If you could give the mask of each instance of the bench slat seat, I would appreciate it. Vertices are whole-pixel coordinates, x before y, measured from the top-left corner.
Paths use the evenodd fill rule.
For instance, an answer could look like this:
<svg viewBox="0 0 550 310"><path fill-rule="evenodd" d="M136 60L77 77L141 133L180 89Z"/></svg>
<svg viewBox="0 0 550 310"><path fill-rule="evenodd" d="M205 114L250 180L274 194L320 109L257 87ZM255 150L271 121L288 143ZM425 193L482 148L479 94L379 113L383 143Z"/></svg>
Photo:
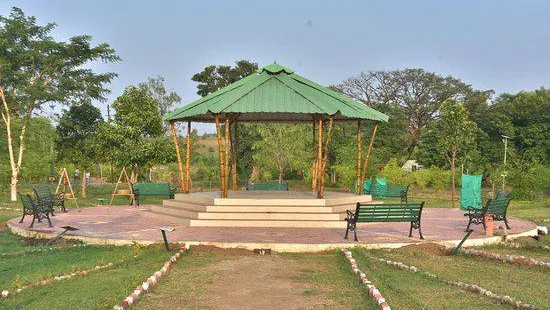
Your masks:
<svg viewBox="0 0 550 310"><path fill-rule="evenodd" d="M139 206L140 205L139 200L140 197L149 196L153 196L160 197L168 199L174 199L175 190L171 188L169 183L162 183L145 182L141 183L136 183L132 184L132 188L134 196L136 201L136 205Z"/></svg>
<svg viewBox="0 0 550 310"><path fill-rule="evenodd" d="M418 229L421 240L424 239L421 230L421 215L424 204L424 202L419 203L384 204L367 204L357 203L355 212L347 211L347 227L345 237L346 240L350 231L354 231L354 240L358 242L356 228L357 223L364 222L410 222L410 226L409 237L412 237L412 229Z"/></svg>
<svg viewBox="0 0 550 310"><path fill-rule="evenodd" d="M477 225L482 224L484 229L486 229L486 223L485 221L486 215L492 216L494 221L504 221L507 229L510 229L506 214L507 214L507 210L511 200L509 196L504 193L498 193L496 197L488 201L484 207L480 210L471 208L467 209L468 213L465 213L464 216L468 216L469 220L467 226L466 231L470 231L470 225L472 224Z"/></svg>
<svg viewBox="0 0 550 310"><path fill-rule="evenodd" d="M267 190L280 191L288 191L289 187L288 183L268 182L262 182L258 183L248 183L246 189L249 190L264 190L269 191Z"/></svg>

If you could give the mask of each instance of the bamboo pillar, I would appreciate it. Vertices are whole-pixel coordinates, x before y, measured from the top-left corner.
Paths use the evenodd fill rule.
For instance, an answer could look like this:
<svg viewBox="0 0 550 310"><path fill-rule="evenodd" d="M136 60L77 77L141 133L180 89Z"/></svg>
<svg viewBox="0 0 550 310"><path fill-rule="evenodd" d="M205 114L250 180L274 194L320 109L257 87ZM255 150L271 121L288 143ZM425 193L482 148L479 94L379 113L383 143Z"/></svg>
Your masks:
<svg viewBox="0 0 550 310"><path fill-rule="evenodd" d="M317 169L316 175L317 174L316 180L317 182L316 191L317 189L317 194L318 198L323 198L321 197L320 188L321 188L320 183L321 179L322 157L322 143L323 125L323 121L321 117L318 120L318 140L317 163L316 167Z"/></svg>
<svg viewBox="0 0 550 310"><path fill-rule="evenodd" d="M186 189L184 175L183 170L183 166L181 158L180 150L176 132L174 124L174 121L170 121L170 126L172 133L173 138L176 151L177 158L178 164L181 190L184 194Z"/></svg>
<svg viewBox="0 0 550 310"><path fill-rule="evenodd" d="M191 183L190 174L190 154L191 134L191 121L188 121L187 131L186 148L186 193L189 194L190 192Z"/></svg>
<svg viewBox="0 0 550 310"><path fill-rule="evenodd" d="M312 133L312 173L311 171L312 177L312 181L311 179L312 185L312 191L316 191L317 182L316 177L317 168L316 161L315 139L316 133L315 131L316 127L316 122L317 121L313 120Z"/></svg>
<svg viewBox="0 0 550 310"><path fill-rule="evenodd" d="M229 165L230 137L230 121L228 116L226 114L225 127L225 172L224 176L225 180L225 188L226 196L227 198L229 187Z"/></svg>
<svg viewBox="0 0 550 310"><path fill-rule="evenodd" d="M378 121L376 121L371 138L367 152L364 163L363 168L361 180L361 184L365 181L366 171L368 167L368 162L370 155L371 150L373 146L374 139L377 131L378 125Z"/></svg>
<svg viewBox="0 0 550 310"><path fill-rule="evenodd" d="M226 198L225 189L223 180L224 170L223 146L221 135L221 131L219 117L217 114L215 117L216 131L218 143L219 157L219 169L220 181L221 185L220 188L221 192L221 196L222 198Z"/></svg>
<svg viewBox="0 0 550 310"><path fill-rule="evenodd" d="M357 123L357 175L356 184L357 188L356 191L356 195L361 195L362 193L361 172L361 161L362 157L361 150L361 121L360 119Z"/></svg>
<svg viewBox="0 0 550 310"><path fill-rule="evenodd" d="M233 144L231 148L232 154L232 181L233 189L234 191L238 191L238 185L237 180L238 182L237 166L237 162L238 142L238 138L237 133L238 135L237 127L238 129L238 124L236 119L234 119L233 122Z"/></svg>
<svg viewBox="0 0 550 310"><path fill-rule="evenodd" d="M322 164L320 179L320 198L324 198L324 186L326 167L328 160L328 148L332 133L333 125L333 116L331 116L329 121L329 125L326 139L325 143L325 147Z"/></svg>

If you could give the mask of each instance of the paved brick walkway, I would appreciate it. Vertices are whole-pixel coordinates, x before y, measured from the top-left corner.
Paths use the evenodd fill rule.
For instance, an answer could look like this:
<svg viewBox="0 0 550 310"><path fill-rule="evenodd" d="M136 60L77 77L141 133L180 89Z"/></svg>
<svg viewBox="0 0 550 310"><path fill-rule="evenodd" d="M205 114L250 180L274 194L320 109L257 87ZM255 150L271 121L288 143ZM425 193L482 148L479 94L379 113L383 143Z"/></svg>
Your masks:
<svg viewBox="0 0 550 310"><path fill-rule="evenodd" d="M325 245L349 244L354 243L352 237L348 240L343 239L346 229L308 228L231 228L209 227L187 227L150 218L141 214L151 206L134 207L130 206L117 206L109 207L103 206L82 209L82 211L71 210L67 213L57 212L52 221L55 227L49 228L43 223L35 223L34 229L27 228L31 220L28 216L22 224L18 223L19 218L11 219L8 224L14 228L14 232L31 236L36 233L47 234L56 234L62 231L61 226L69 225L81 229L68 235L107 240L108 243L116 243L117 240L127 242L132 240L148 242L160 242L162 238L158 227L167 226L175 227L175 231L167 233L171 242L178 241L209 243L244 244L282 244ZM457 241L461 239L464 235L465 226L467 222L462 211L437 208L425 208L422 215L422 225L425 242ZM420 242L417 231L413 231L413 238L408 237L409 223L365 223L359 225L358 236L361 244L411 243ZM521 234L536 229L536 224L527 221L511 218L510 223L512 228L507 234ZM473 226L474 232L470 238L474 240L484 238L482 226Z"/></svg>

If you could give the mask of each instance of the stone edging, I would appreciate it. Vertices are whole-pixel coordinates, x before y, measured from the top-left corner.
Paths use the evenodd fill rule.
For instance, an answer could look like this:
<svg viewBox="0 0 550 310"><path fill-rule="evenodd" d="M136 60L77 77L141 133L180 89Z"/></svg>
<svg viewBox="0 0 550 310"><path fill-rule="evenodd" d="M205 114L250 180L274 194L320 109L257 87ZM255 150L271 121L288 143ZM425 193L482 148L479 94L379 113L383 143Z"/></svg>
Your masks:
<svg viewBox="0 0 550 310"><path fill-rule="evenodd" d="M535 305L524 303L509 296L504 296L493 293L487 289L480 286L461 282L451 281L443 279L436 275L428 272L422 271L416 267L407 265L400 262L396 262L380 258L370 257L372 259L378 260L385 263L396 267L404 271L415 273L421 273L429 277L433 278L438 279L444 282L458 287L461 289L474 293L480 294L480 295L494 300L501 303L510 305L514 308L519 309L534 310L538 309Z"/></svg>
<svg viewBox="0 0 550 310"><path fill-rule="evenodd" d="M11 292L7 290L1 290L1 298L6 298L14 294L19 293L22 291L35 286L42 285L52 284L56 281L60 281L72 278L78 276L86 276L90 272L96 271L112 267L116 264L122 263L138 257L139 256L135 255L128 258L118 260L114 263L111 262L107 264L103 265L96 265L95 267L83 270L80 270L66 275L56 276L52 278L46 279L41 280L37 282L27 284L20 288L16 290Z"/></svg>
<svg viewBox="0 0 550 310"><path fill-rule="evenodd" d="M149 288L157 283L160 277L167 273L171 267L173 263L177 261L185 251L189 249L189 244L179 244L180 248L178 252L172 256L170 258L163 266L160 270L156 271L153 275L140 285L138 285L132 293L117 305L113 307L113 310L123 310L134 304L138 299L142 295L147 292Z"/></svg>
<svg viewBox="0 0 550 310"><path fill-rule="evenodd" d="M366 286L368 290L369 294L376 302L380 306L382 310L391 310L390 306L382 296L379 290L377 289L360 269L358 269L355 259L353 259L351 251L342 248L342 252L348 260L350 262L352 271L359 276L360 282Z"/></svg>
<svg viewBox="0 0 550 310"><path fill-rule="evenodd" d="M542 245L527 245L519 243L501 243L500 245L504 247L510 248L521 249L529 249L546 250L550 251L550 246Z"/></svg>
<svg viewBox="0 0 550 310"><path fill-rule="evenodd" d="M514 263L522 265L531 266L538 266L544 269L550 269L550 262L546 262L532 258L527 257L522 255L514 255L502 254L473 249L463 249L459 252L466 254L484 258L485 259L495 260L509 263L513 264Z"/></svg>

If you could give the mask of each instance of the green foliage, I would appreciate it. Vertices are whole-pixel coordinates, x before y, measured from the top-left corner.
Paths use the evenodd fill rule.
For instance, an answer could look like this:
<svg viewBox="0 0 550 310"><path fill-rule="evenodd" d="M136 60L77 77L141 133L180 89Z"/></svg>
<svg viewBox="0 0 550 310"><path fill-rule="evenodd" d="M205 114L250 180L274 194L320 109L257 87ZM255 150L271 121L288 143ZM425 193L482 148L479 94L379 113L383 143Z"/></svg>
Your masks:
<svg viewBox="0 0 550 310"><path fill-rule="evenodd" d="M298 169L309 165L306 160L310 157L308 150L310 132L306 126L293 124L259 124L257 128L260 136L259 140L254 141L253 146L254 153L253 158L259 166L264 174L270 170L274 170L278 171L278 180L282 183L282 176L285 169L292 168Z"/></svg>
<svg viewBox="0 0 550 310"><path fill-rule="evenodd" d="M428 168L424 168L415 172L411 172L412 182L416 188L422 189L426 188L445 189L451 187L451 172L437 167L432 167Z"/></svg>
<svg viewBox="0 0 550 310"><path fill-rule="evenodd" d="M50 166L55 163L56 153L55 147L56 133L55 129L49 119L45 117L34 117L29 120L27 131L26 148L25 159L22 163L20 174L20 180L25 182L36 181L46 182L51 173ZM5 134L0 137L0 184L8 184L10 176L10 166L8 158L7 143ZM12 124L12 130L19 131L23 124L23 120L17 118ZM14 139L14 148L19 148L19 139ZM54 174L58 171L53 171Z"/></svg>
<svg viewBox="0 0 550 310"><path fill-rule="evenodd" d="M253 63L247 60L240 60L235 62L235 66L234 67L223 65L215 66L217 65L211 65L206 67L200 72L193 75L192 80L199 83L197 94L203 97L213 92L254 73L258 68L257 63Z"/></svg>
<svg viewBox="0 0 550 310"><path fill-rule="evenodd" d="M58 160L69 162L86 170L99 160L101 151L95 143L95 136L99 127L103 120L100 110L86 101L84 104L71 106L69 110L65 110L62 115L56 128L57 136L56 144Z"/></svg>
<svg viewBox="0 0 550 310"><path fill-rule="evenodd" d="M401 168L401 166L397 164L397 159L393 158L389 160L389 161L380 172L378 176L386 178L389 184L410 184L412 179L410 173Z"/></svg>
<svg viewBox="0 0 550 310"><path fill-rule="evenodd" d="M127 87L122 95L117 98L113 104L116 113L113 123L106 123L101 125L97 135L97 144L104 150L108 160L117 166L134 167L150 167L156 164L162 164L175 160L172 141L166 134L163 126L159 103L153 96L147 85L143 84Z"/></svg>
<svg viewBox="0 0 550 310"><path fill-rule="evenodd" d="M165 81L164 77L160 76L155 77L149 77L146 83L141 83L146 85L152 96L158 103L160 114L163 115L167 113L168 109L172 107L175 104L181 102L181 97L175 92L169 92L164 85Z"/></svg>

